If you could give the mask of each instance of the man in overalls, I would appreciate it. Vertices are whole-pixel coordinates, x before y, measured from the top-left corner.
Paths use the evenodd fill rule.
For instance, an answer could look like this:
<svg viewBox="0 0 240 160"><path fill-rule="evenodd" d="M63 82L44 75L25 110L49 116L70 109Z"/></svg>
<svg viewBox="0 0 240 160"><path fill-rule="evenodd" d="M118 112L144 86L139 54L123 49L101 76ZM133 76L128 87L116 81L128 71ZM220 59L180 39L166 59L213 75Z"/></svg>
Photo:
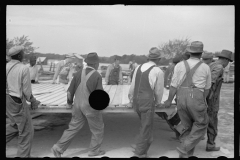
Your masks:
<svg viewBox="0 0 240 160"><path fill-rule="evenodd" d="M155 110L155 106L160 105L162 99L164 87L164 74L162 70L157 66L159 63L161 58L161 54L159 50L155 47L150 49L148 57L148 62L141 65L136 68L133 75L133 78L129 92L129 99L132 104L134 111L137 113L140 120L141 121L140 132L136 140L136 147L131 146L136 150L134 152L136 157L147 157L147 152L153 140L153 134L152 136L153 128L153 123Z"/></svg>
<svg viewBox="0 0 240 160"><path fill-rule="evenodd" d="M31 102L31 109L36 109L41 103L35 99L32 94L30 75L28 67L22 63L23 58L24 54L24 46L14 46L8 51L8 56L11 56L11 60L6 65L6 73L7 73L6 77L7 81L6 86L6 116L10 119L10 123L6 124L6 143L10 142L13 138L18 137L18 146L17 157L30 157L31 150L32 146L34 132L34 128L32 122L32 120L29 109L29 105L27 104L26 100Z"/></svg>
<svg viewBox="0 0 240 160"><path fill-rule="evenodd" d="M209 90L211 86L211 74L209 66L206 64L201 62L200 60L203 50L203 43L198 41L194 41L187 49L188 52L190 52L190 58L186 61L179 62L175 67L174 72L172 79L170 91L169 95L168 100L164 103L166 108L171 106L171 103L175 95L177 94L177 107L178 113L185 130L180 136L181 145L177 149L180 158L186 158L193 155L195 147L204 136L206 134L209 121L207 111L207 107L206 98L208 94Z"/></svg>
<svg viewBox="0 0 240 160"><path fill-rule="evenodd" d="M61 157L61 155L69 146L74 137L75 137L83 126L85 122L88 122L90 130L92 134L92 136L88 156L97 156L105 154L105 151L101 150L101 146L103 139L104 129L104 125L101 111L93 109L90 105L88 99L90 94L95 90L103 90L102 81L102 77L97 71L99 64L99 59L97 53L93 52L88 54L85 60L87 67L82 69L75 74L72 80L67 93L67 102L70 108L73 104L72 113L72 119L69 124L69 128L65 130L60 140L52 147L52 151L55 157ZM73 103L73 98L75 94L74 103Z"/></svg>
<svg viewBox="0 0 240 160"><path fill-rule="evenodd" d="M122 75L122 69L120 65L119 66L120 60L120 56L116 56L113 64L110 64L107 69L105 77L105 81L107 85L122 85L123 78Z"/></svg>
<svg viewBox="0 0 240 160"><path fill-rule="evenodd" d="M232 52L227 50L222 50L222 52L218 55L219 59L209 65L211 70L212 84L209 94L207 98L208 110L207 110L209 118L209 124L207 130L207 135L208 139L207 142L206 151L219 151L220 149L220 147L216 147L215 144L215 140L217 136L218 128L217 130L218 120L218 116L220 97L220 92L223 80L223 76L224 68L228 65L229 61L232 62L231 55L232 57Z"/></svg>
<svg viewBox="0 0 240 160"><path fill-rule="evenodd" d="M208 65L213 62L213 54L210 52L204 52L202 55L202 61L206 64Z"/></svg>

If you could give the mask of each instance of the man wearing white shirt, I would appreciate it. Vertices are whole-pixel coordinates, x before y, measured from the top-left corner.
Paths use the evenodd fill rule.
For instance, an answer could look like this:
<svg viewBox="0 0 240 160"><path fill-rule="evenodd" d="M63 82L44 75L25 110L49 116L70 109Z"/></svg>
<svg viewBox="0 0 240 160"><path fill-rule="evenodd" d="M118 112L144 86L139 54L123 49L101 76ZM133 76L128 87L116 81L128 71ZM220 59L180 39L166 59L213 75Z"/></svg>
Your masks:
<svg viewBox="0 0 240 160"><path fill-rule="evenodd" d="M153 122L155 110L155 106L160 105L162 99L164 88L164 74L162 70L156 66L159 64L161 57L160 51L155 47L150 49L148 57L148 62L141 65L136 68L133 75L133 78L129 92L129 98L134 110L138 115L141 122L141 128L140 133L137 137L137 141L135 151L134 150L135 156L140 157L147 157L147 152L153 140L153 134L152 136L153 126Z"/></svg>

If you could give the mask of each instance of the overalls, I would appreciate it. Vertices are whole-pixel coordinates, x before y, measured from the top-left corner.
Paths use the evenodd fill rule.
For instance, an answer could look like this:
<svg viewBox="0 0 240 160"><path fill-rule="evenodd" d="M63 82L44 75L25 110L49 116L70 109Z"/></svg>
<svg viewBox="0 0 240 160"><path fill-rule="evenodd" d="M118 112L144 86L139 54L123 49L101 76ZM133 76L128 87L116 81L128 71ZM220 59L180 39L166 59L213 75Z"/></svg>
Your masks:
<svg viewBox="0 0 240 160"><path fill-rule="evenodd" d="M111 70L109 77L109 85L118 85L119 81L119 78L120 66L119 67L115 67L114 65L114 69Z"/></svg>
<svg viewBox="0 0 240 160"><path fill-rule="evenodd" d="M18 146L17 157L30 157L31 150L33 141L34 132L34 128L32 123L32 119L30 114L29 107L23 94L21 101L20 103L16 103L13 99L9 94L8 84L7 83L6 104L6 114L9 119L10 119L10 123L6 124L6 144L12 140L14 138L18 136ZM15 66L9 69L8 73L10 73L11 69ZM17 66L16 64L15 67Z"/></svg>
<svg viewBox="0 0 240 160"><path fill-rule="evenodd" d="M60 140L55 145L58 151L62 154L69 146L72 140L78 133L83 126L86 121L88 122L90 130L92 134L90 146L90 152L98 152L101 146L103 139L104 129L104 125L101 111L96 110L91 107L88 100L90 94L86 84L89 78L96 70L93 70L86 75L85 69L82 70L81 78L81 82L77 89L75 94L74 103L72 111L72 118L68 129L64 131L64 132Z"/></svg>
<svg viewBox="0 0 240 160"><path fill-rule="evenodd" d="M207 110L209 118L209 123L207 131L207 138L208 136L207 144L207 148L215 147L215 140L217 136L218 128L217 130L218 120L219 103L220 101L220 92L223 80L222 75L220 75L216 81L216 88L213 92L213 96L211 98L207 97L206 101L207 99L208 108ZM212 84L211 90L213 89L213 85Z"/></svg>
<svg viewBox="0 0 240 160"><path fill-rule="evenodd" d="M143 72L141 72L141 65L137 71L135 85L133 101L133 105L134 111L136 111L140 119L141 123L140 128L140 132L136 140L136 145L135 154L139 155L143 155L148 153L147 152L153 140L153 134L152 136L153 128L154 113L155 111L154 92L151 88L149 81L149 74L151 70L154 66L150 67L147 71Z"/></svg>
<svg viewBox="0 0 240 160"><path fill-rule="evenodd" d="M206 133L209 120L207 113L207 106L206 101L204 97L204 93L201 91L193 84L192 79L193 75L198 67L200 66L202 62L201 61L196 64L191 70L187 62L185 60L184 62L186 69L186 77L179 89L178 88L177 95L177 107L179 116L181 120L181 122L185 128L185 130L180 136L180 138L182 142L179 148L177 148L178 151L180 155L180 157L185 157L192 156L194 152L195 147L204 136Z"/></svg>

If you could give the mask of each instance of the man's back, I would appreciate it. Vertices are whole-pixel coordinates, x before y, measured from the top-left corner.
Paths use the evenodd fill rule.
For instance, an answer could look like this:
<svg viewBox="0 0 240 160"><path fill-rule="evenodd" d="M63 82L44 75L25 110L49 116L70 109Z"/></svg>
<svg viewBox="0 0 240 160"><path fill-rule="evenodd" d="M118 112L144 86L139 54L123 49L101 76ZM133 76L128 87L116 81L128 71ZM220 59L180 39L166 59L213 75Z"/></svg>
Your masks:
<svg viewBox="0 0 240 160"><path fill-rule="evenodd" d="M9 93L12 96L19 97L17 98L22 98L22 94L24 91L25 96L29 97L27 98L29 99L31 95L32 90L31 89L30 79L30 75L28 67L20 62L16 60L11 60L6 66L6 73L8 73L9 69L15 64L16 64L10 71L7 78ZM15 63L19 63L17 64Z"/></svg>

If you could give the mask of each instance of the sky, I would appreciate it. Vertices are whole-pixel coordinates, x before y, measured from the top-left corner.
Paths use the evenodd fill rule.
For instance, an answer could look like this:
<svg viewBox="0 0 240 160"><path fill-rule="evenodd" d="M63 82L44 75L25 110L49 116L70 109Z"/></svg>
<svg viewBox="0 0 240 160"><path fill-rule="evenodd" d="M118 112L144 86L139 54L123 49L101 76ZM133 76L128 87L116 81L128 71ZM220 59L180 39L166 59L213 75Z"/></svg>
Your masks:
<svg viewBox="0 0 240 160"><path fill-rule="evenodd" d="M86 54L92 52L97 52L99 56L125 55L123 54L147 55L151 47L156 47L170 40L177 39L188 38L192 41L201 41L204 45L204 50L211 52L219 51L226 49L234 52L235 20L235 10L234 6L146 6L126 6L122 5L96 6L69 6L43 5L39 6L35 5L16 5L18 6L11 5L7 7L6 22L7 38L12 39L15 37L28 36L34 47L40 47L35 52L47 53L66 54L72 52L82 54Z"/></svg>

